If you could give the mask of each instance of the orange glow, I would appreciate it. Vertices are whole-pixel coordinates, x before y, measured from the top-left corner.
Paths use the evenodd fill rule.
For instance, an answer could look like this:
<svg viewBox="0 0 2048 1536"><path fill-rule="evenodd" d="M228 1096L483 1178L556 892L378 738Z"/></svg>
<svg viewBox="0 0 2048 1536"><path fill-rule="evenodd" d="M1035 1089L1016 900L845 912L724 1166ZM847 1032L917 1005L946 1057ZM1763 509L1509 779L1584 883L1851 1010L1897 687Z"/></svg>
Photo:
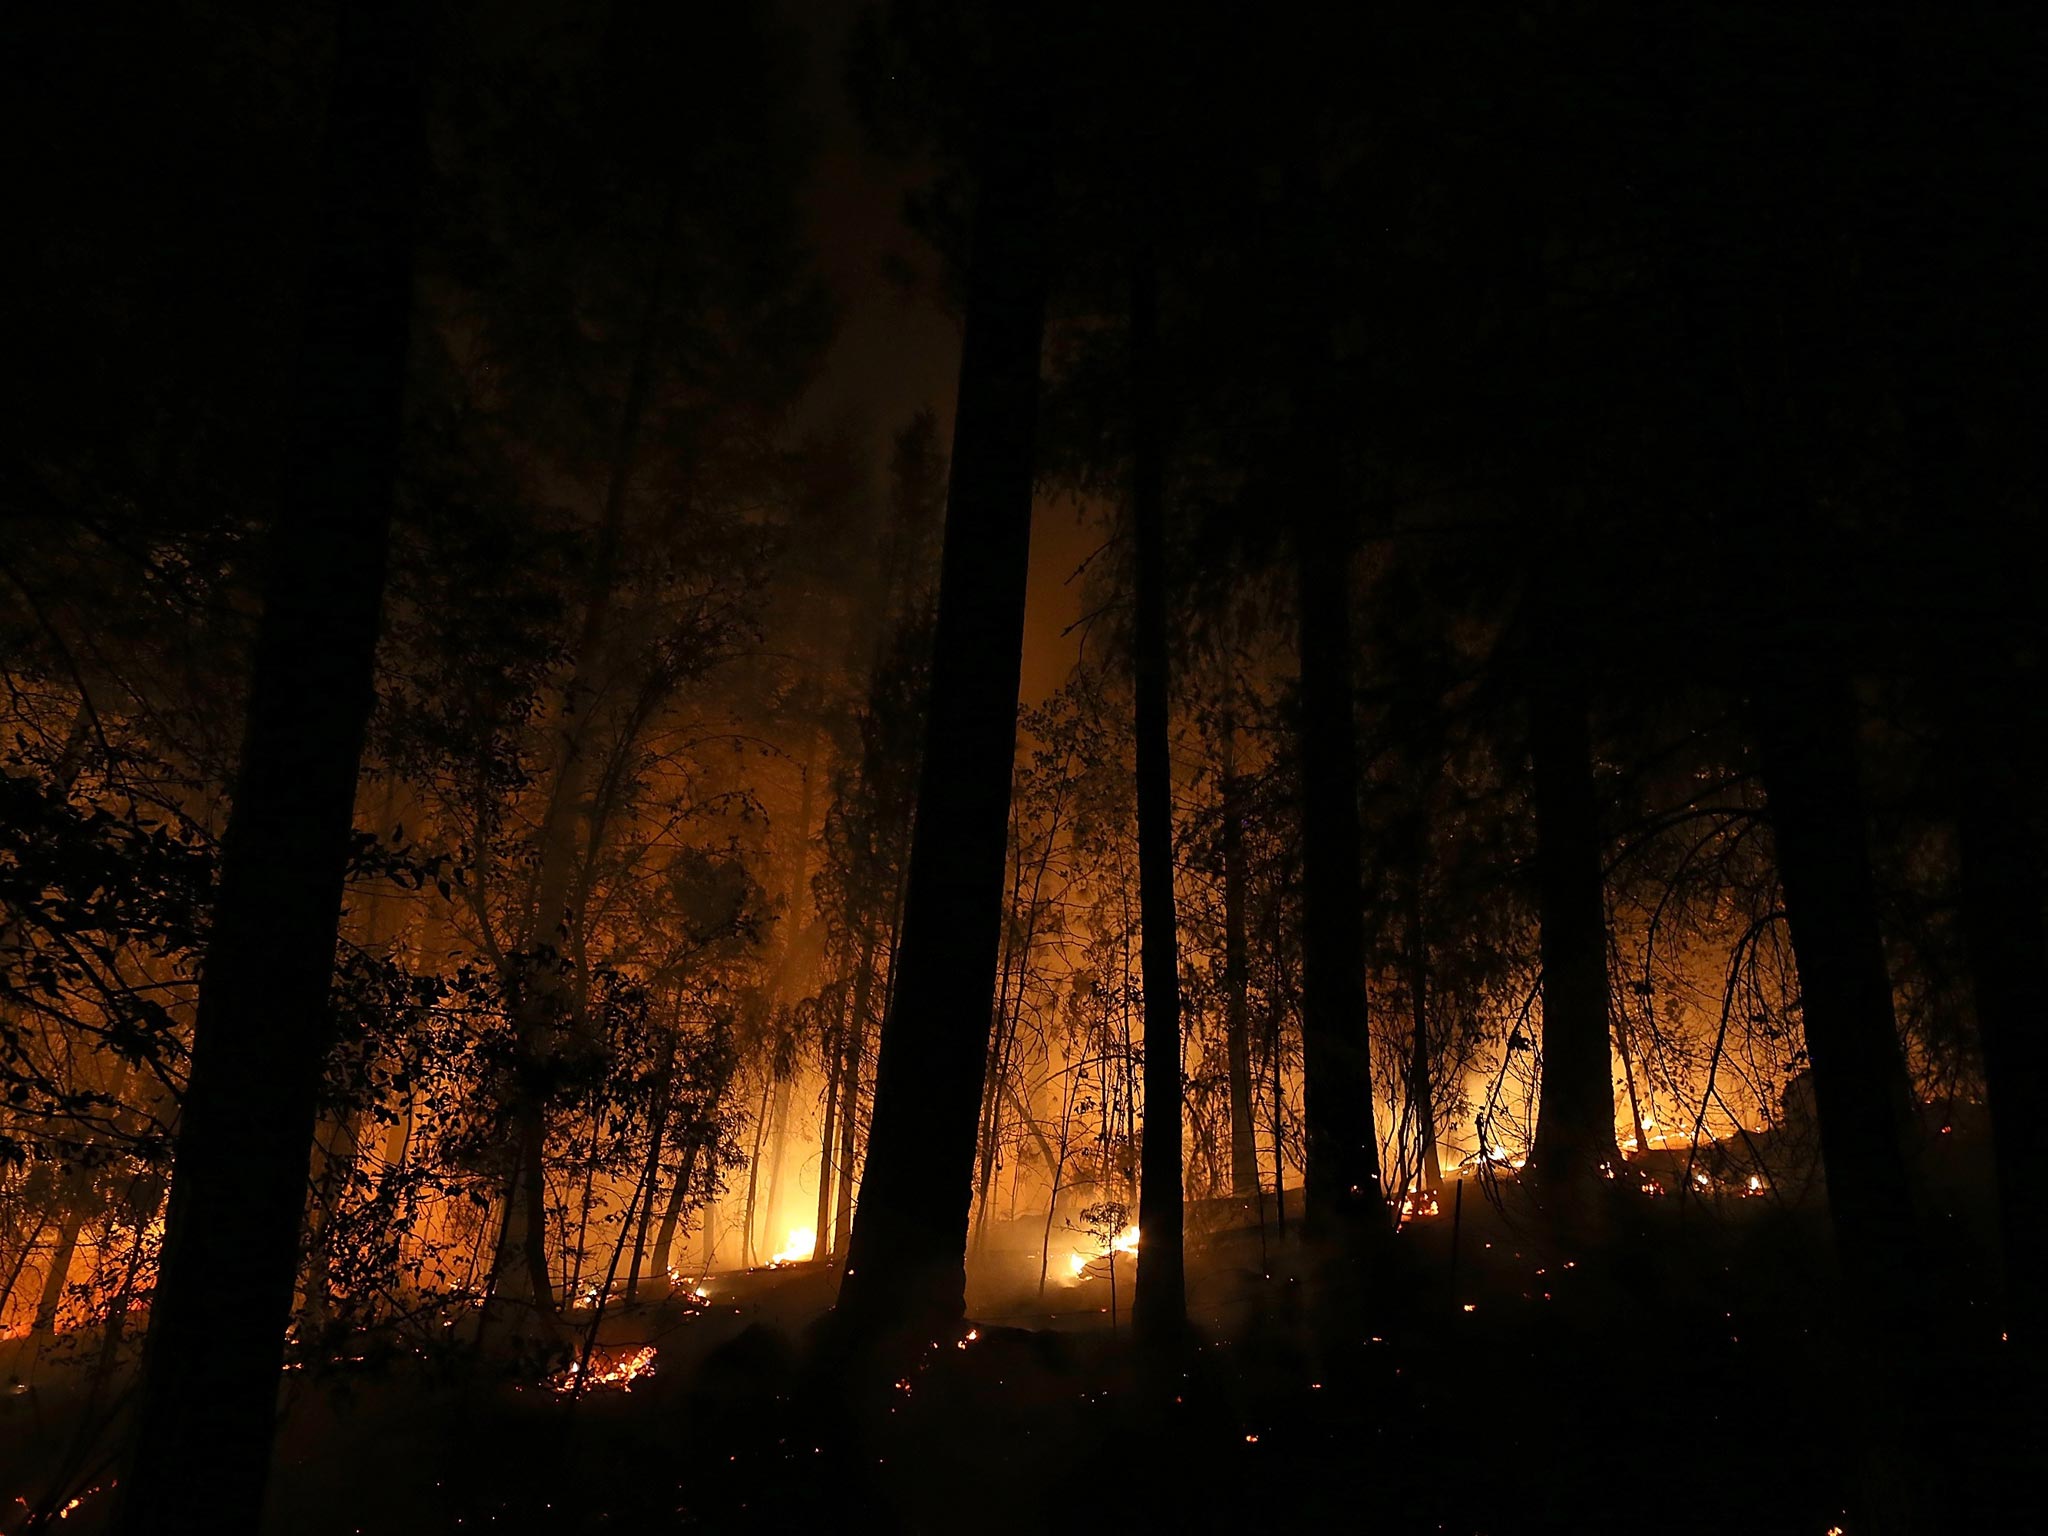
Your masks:
<svg viewBox="0 0 2048 1536"><path fill-rule="evenodd" d="M1115 1237L1107 1248L1095 1247L1077 1247L1070 1256L1070 1282L1107 1276L1115 1255L1120 1254L1134 1256L1139 1248L1140 1228L1133 1223Z"/></svg>
<svg viewBox="0 0 2048 1536"><path fill-rule="evenodd" d="M554 1391L564 1394L610 1386L630 1392L635 1381L652 1374L657 1354L655 1345L643 1345L629 1351L608 1357L601 1351L593 1355L587 1380L582 1379L582 1362L573 1362L563 1371L550 1378L548 1384Z"/></svg>
<svg viewBox="0 0 2048 1536"><path fill-rule="evenodd" d="M1435 1193L1428 1191L1411 1191L1403 1197L1400 1213L1402 1222L1413 1220L1434 1217L1440 1214L1440 1209Z"/></svg>

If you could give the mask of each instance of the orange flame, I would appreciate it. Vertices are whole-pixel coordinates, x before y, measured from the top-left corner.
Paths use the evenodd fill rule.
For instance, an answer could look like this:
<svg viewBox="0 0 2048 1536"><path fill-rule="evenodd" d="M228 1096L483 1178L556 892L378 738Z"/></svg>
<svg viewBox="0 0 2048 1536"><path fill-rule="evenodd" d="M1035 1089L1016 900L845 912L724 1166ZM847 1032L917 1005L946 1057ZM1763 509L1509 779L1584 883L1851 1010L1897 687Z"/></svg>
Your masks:
<svg viewBox="0 0 2048 1536"><path fill-rule="evenodd" d="M1140 1227L1134 1223L1126 1228L1112 1240L1108 1247L1077 1247L1070 1257L1070 1279L1076 1281L1086 1278L1100 1278L1108 1274L1115 1254L1135 1255L1139 1247Z"/></svg>
<svg viewBox="0 0 2048 1536"><path fill-rule="evenodd" d="M568 1394L577 1391L580 1385L586 1390L615 1385L630 1392L635 1381L653 1373L657 1350L654 1345L643 1345L626 1353L605 1357L601 1355L593 1357L587 1382L582 1381L582 1361L573 1362L563 1371L550 1378L547 1384L557 1393Z"/></svg>

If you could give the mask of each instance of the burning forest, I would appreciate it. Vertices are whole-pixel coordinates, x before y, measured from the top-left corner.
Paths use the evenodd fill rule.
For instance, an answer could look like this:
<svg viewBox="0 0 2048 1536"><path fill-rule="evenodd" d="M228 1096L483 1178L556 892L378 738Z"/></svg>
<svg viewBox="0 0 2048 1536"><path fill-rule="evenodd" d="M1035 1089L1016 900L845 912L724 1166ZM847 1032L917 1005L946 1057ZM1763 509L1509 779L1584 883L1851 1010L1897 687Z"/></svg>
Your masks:
<svg viewBox="0 0 2048 1536"><path fill-rule="evenodd" d="M177 0L114 22L53 9L15 19L23 240L0 509L0 1535L1052 1529L1896 1533L2032 1529L2048 1328L2048 1251L2029 1120L2045 1094L2042 739L2042 19L2023 7L1361 5L1340 16L1224 6L293 0L269 13Z"/></svg>

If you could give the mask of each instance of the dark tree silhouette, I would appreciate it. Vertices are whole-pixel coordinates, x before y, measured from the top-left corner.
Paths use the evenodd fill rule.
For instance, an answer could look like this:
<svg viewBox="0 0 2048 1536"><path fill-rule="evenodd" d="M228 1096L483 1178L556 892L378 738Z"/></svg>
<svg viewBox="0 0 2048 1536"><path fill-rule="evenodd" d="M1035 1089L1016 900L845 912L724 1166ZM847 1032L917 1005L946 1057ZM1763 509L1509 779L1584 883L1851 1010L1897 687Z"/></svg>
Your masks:
<svg viewBox="0 0 2048 1536"><path fill-rule="evenodd" d="M408 7L371 0L343 10L323 172L324 230L311 275L288 503L273 523L244 740L200 992L189 1087L182 1107L163 1253L117 1526L123 1533L255 1531L265 1488L283 1342L297 1262L359 757L368 713L394 486L410 300L411 227L419 111Z"/></svg>
<svg viewBox="0 0 2048 1536"><path fill-rule="evenodd" d="M964 1253L972 1195L975 1128L994 994L1021 656L1044 306L1043 177L1024 82L1009 78L984 130L969 268L966 315L922 769L908 875L897 983L878 1049L866 1170L837 1305L856 1338L873 1344L953 1323L964 1308Z"/></svg>
<svg viewBox="0 0 2048 1536"><path fill-rule="evenodd" d="M1543 1025L1543 1062L1538 1119L1530 1163L1544 1178L1567 1184L1596 1178L1601 1163L1619 1161L1615 1137L1609 1022L1607 921L1602 878L1602 847L1594 786L1583 664L1569 636L1552 633L1541 637L1530 703L1530 753L1537 838L1536 875L1541 934Z"/></svg>
<svg viewBox="0 0 2048 1536"><path fill-rule="evenodd" d="M1225 930L1226 1048L1230 1087L1230 1159L1232 1195L1242 1199L1259 1198L1260 1184L1253 1118L1249 1009L1249 971L1247 921L1248 880L1244 828L1245 813L1243 780L1238 773L1235 752L1235 721L1226 713L1222 722L1221 801L1221 850L1224 884Z"/></svg>
<svg viewBox="0 0 2048 1536"><path fill-rule="evenodd" d="M1135 765L1139 856L1144 1027L1144 1100L1139 1201L1140 1245L1133 1314L1134 1327L1154 1360L1170 1359L1185 1331L1181 1038L1178 947L1174 895L1172 766L1169 733L1169 646L1166 584L1165 474L1158 327L1158 270L1151 252L1139 256L1132 287L1130 326L1133 438L1131 487L1134 588Z"/></svg>
<svg viewBox="0 0 2048 1536"><path fill-rule="evenodd" d="M1385 1216L1372 1102L1365 976L1356 729L1353 712L1349 521L1323 497L1300 506L1295 521L1300 663L1299 734L1302 788L1302 1018L1307 1220L1324 1235L1340 1239L1381 1224ZM1330 449L1308 444L1305 451L1331 459ZM1335 484L1322 487L1326 499L1337 495Z"/></svg>
<svg viewBox="0 0 2048 1536"><path fill-rule="evenodd" d="M1852 703L1846 681L1822 661L1782 652L1772 675L1753 686L1752 713L1761 747L1762 770L1785 897L1786 917L1798 968L1831 1212L1849 1286L1878 1321L1897 1327L1913 1299L1917 1264L1904 1146L1909 1101L1870 865Z"/></svg>
<svg viewBox="0 0 2048 1536"><path fill-rule="evenodd" d="M2048 1292L2048 1230L2039 1179L2031 1167L2036 1140L2029 1118L2048 1087L2048 1035L2040 1028L2038 999L2042 976L2048 972L2048 931L2044 931L2040 852L2024 815L2012 812L2022 796L2012 764L1996 734L1969 742L1977 750L1962 786L1958 815L1961 911L1992 1116L2009 1331L2037 1350L2042 1342L2041 1307Z"/></svg>

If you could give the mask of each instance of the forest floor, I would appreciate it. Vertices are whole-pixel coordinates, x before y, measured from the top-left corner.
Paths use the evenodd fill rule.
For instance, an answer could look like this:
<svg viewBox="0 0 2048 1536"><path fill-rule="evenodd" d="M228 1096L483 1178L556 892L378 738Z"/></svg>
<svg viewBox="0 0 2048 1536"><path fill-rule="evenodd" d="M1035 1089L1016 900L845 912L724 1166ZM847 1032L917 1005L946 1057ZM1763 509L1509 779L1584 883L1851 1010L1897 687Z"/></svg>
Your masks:
<svg viewBox="0 0 2048 1536"><path fill-rule="evenodd" d="M1919 1484L1922 1530L2025 1530L2035 1388L2000 1335L1975 1218L1952 1216L1952 1270L1930 1280L1930 1322L1904 1351L1846 1333L1820 1216L1760 1199L1708 1206L1617 1195L1577 1241L1562 1239L1512 1184L1496 1206L1469 1184L1457 1210L1408 1225L1363 1311L1318 1293L1311 1253L1255 1226L1214 1231L1189 1266L1196 1346L1173 1404L1140 1390L1121 1287L1113 1330L1106 1278L1037 1289L1037 1264L983 1265L969 1297L974 1339L944 1342L892 1391L852 1409L806 1374L815 1324L830 1304L831 1276L811 1264L709 1277L706 1302L616 1309L603 1321L598 1364L654 1346L654 1369L630 1383L565 1396L532 1377L490 1379L423 1356L342 1361L288 1381L268 1528L282 1536L502 1532L776 1532L836 1526L856 1531L1007 1532L1306 1529L1326 1523L1394 1532L1858 1533L1842 1513L1858 1480L1898 1497ZM91 1352L0 1403L0 1530L13 1530L68 1443ZM63 1529L92 1532L110 1500L88 1493Z"/></svg>

